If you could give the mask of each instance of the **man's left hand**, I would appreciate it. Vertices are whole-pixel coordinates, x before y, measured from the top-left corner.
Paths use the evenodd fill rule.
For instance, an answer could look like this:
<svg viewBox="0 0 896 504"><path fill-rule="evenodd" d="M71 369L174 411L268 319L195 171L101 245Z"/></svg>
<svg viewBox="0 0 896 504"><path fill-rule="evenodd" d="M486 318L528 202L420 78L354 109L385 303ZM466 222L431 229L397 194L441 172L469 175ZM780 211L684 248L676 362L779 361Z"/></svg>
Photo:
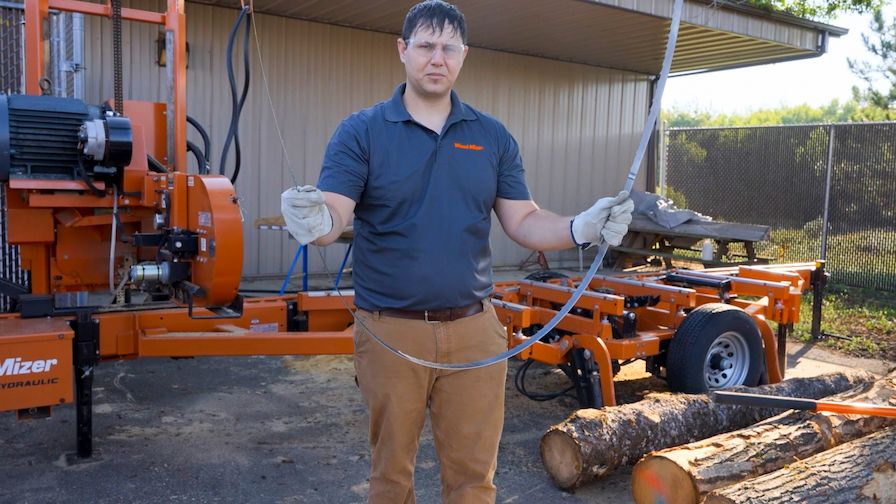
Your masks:
<svg viewBox="0 0 896 504"><path fill-rule="evenodd" d="M595 244L604 239L610 246L619 246L632 220L632 212L634 208L634 204L627 191L622 191L617 196L599 199L592 207L577 215L573 220L571 226L572 237L576 245Z"/></svg>

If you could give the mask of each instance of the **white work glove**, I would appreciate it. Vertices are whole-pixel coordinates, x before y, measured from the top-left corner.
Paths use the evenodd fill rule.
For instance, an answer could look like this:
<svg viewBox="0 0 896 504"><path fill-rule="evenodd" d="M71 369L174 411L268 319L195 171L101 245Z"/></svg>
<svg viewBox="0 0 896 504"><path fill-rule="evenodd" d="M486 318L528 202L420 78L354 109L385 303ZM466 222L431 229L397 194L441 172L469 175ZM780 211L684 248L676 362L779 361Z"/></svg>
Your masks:
<svg viewBox="0 0 896 504"><path fill-rule="evenodd" d="M305 245L325 235L331 231L333 224L331 215L325 203L323 193L314 186L307 185L298 187L289 188L281 194L281 212L284 218L288 231L300 244Z"/></svg>
<svg viewBox="0 0 896 504"><path fill-rule="evenodd" d="M574 242L580 246L588 246L585 244L596 244L602 239L612 246L619 246L632 220L632 212L634 208L634 204L627 191L623 191L614 197L600 198L592 207L575 216L571 224L571 231Z"/></svg>

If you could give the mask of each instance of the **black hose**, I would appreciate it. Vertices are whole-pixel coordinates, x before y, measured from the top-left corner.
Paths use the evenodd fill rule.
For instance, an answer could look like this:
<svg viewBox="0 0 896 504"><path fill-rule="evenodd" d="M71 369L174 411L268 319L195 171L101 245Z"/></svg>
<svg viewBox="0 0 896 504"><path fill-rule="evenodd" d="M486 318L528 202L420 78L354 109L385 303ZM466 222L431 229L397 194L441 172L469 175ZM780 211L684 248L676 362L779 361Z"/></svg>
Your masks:
<svg viewBox="0 0 896 504"><path fill-rule="evenodd" d="M235 158L234 173L230 182L235 183L240 171L241 161L241 152L238 129L240 117L248 92L250 76L249 38L251 27L251 14L248 7L244 7L240 12L228 38L227 53L227 71L231 94L232 110L231 121L222 152L219 170L220 175L225 175L226 162L231 142L234 142ZM237 94L236 81L233 65L233 48L240 24L246 20L243 44L244 72L244 82L242 92L238 98Z"/></svg>
<svg viewBox="0 0 896 504"><path fill-rule="evenodd" d="M198 121L194 118L188 115L187 116L187 122L195 128L202 138L203 142L203 156L207 162L206 164L210 163L211 144L209 136L206 131ZM206 170L206 174L209 172Z"/></svg>
<svg viewBox="0 0 896 504"><path fill-rule="evenodd" d="M575 389L575 385L572 385L560 391L551 393L533 393L528 391L525 385L526 374L529 368L536 361L529 359L517 369L515 374L514 383L517 390L523 395L532 400L539 401L546 401L558 398L566 394Z"/></svg>
<svg viewBox="0 0 896 504"><path fill-rule="evenodd" d="M230 146L231 138L230 134L233 127L233 119L237 112L238 103L236 93L235 79L233 71L232 55L233 53L233 45L239 26L246 14L246 10L244 7L240 12L236 21L228 37L228 42L226 52L226 68L230 87L232 107L231 121L222 151L219 169L219 174L224 176L227 157Z"/></svg>
<svg viewBox="0 0 896 504"><path fill-rule="evenodd" d="M209 168L208 164L203 154L197 145L190 141L187 141L187 150L193 154L196 159L198 166L198 173L203 175L208 174Z"/></svg>
<svg viewBox="0 0 896 504"><path fill-rule="evenodd" d="M235 151L235 165L234 172L231 178L231 183L234 185L240 172L241 164L241 148L238 130L240 117L247 97L250 81L250 64L249 45L251 29L252 13L248 12L245 26L243 44L244 70L244 82L242 92L239 101L238 113L233 125L233 131Z"/></svg>
<svg viewBox="0 0 896 504"><path fill-rule="evenodd" d="M148 162L148 166L149 170L158 173L168 173L168 170L160 162L150 155L147 155Z"/></svg>

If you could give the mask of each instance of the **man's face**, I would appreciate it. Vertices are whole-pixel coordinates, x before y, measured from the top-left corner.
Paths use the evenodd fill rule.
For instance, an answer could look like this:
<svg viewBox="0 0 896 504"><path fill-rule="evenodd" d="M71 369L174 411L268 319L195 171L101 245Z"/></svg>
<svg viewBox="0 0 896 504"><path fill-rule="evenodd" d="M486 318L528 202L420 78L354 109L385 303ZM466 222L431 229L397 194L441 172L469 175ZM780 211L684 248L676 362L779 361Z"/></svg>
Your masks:
<svg viewBox="0 0 896 504"><path fill-rule="evenodd" d="M418 27L407 42L402 39L397 40L400 58L405 65L408 84L415 93L425 98L441 97L449 94L463 64L468 49L453 28L446 24L441 33L436 33L428 26Z"/></svg>

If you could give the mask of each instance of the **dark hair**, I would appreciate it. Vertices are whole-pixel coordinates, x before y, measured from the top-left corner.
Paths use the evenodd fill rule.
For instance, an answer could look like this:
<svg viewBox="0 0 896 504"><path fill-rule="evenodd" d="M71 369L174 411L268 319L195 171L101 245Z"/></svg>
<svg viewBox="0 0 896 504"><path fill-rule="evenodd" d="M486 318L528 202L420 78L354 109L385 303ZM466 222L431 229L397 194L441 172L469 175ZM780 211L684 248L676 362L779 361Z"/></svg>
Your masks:
<svg viewBox="0 0 896 504"><path fill-rule="evenodd" d="M402 30L402 37L406 42L418 28L428 26L435 34L441 34L447 23L461 38L464 44L468 43L464 16L457 7L441 0L426 0L413 6L407 13Z"/></svg>

